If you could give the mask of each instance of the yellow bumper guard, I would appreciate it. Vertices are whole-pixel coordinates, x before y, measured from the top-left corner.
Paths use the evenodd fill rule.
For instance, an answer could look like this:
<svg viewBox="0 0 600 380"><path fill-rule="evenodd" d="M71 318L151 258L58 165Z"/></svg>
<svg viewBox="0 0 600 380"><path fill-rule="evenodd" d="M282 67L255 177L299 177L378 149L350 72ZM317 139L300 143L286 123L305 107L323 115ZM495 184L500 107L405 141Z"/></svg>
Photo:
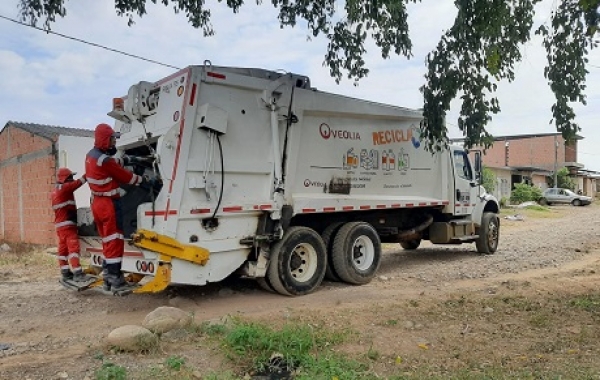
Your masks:
<svg viewBox="0 0 600 380"><path fill-rule="evenodd" d="M172 238L159 234L155 232L141 229L136 232L133 236L133 242L135 246L159 253L159 263L154 279L134 290L134 293L155 293L163 291L171 282L171 262L172 258L176 258L201 265L205 265L209 258L210 252L203 248L191 245L183 244ZM130 274L137 278L139 275Z"/></svg>

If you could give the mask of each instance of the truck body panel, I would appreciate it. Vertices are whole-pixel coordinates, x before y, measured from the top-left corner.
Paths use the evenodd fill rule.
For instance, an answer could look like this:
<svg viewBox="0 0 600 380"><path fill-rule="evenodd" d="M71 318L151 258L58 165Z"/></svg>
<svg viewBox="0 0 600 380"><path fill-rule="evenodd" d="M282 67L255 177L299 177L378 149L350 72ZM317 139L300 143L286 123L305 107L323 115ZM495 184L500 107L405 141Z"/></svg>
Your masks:
<svg viewBox="0 0 600 380"><path fill-rule="evenodd" d="M151 155L156 159L151 167L133 168L139 173L162 180L162 187L148 191L127 187L124 234L133 238L127 241L122 270L152 278L159 268L169 267L170 283L201 285L221 280L236 271L250 277L270 277L279 293L294 293L303 287L295 283L294 268L279 281L275 269L268 269L274 252L288 241L287 230L294 225L303 247L316 264L307 266L310 270L321 271L324 242L307 243L316 239L311 231L321 234L332 224L364 223L355 227L362 231L376 231L375 239L401 242L428 239L428 227L435 221L437 243L473 242L479 238L476 232L484 212L498 212L497 202L481 188L465 151L457 146L433 154L425 149L420 134L421 112L318 91L312 88L308 77L256 69L205 66L191 66L157 82L142 82L133 86L122 99L123 109L116 108L108 114L118 119L114 128L122 133L117 148L125 154ZM182 252L194 245L210 252L209 260L202 265L189 261L186 256L166 248L158 252L140 248L143 231L153 231L166 242L173 240ZM95 236L81 236L84 249L93 256L92 265L101 266L101 241ZM90 224L89 210L80 210L85 224ZM321 282L317 275L311 282ZM460 221L460 228L452 221Z"/></svg>

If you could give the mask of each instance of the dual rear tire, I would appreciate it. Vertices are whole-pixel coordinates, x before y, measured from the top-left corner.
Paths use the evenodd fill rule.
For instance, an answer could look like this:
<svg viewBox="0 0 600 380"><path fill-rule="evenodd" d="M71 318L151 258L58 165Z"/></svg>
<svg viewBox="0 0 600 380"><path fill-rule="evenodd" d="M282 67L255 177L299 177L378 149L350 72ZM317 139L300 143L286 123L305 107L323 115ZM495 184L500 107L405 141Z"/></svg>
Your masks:
<svg viewBox="0 0 600 380"><path fill-rule="evenodd" d="M369 283L375 275L381 263L381 243L377 232L370 224L362 222L352 222L344 224L340 223L333 224L326 229L321 236L311 228L299 226L290 227L285 233L282 239L274 244L271 248L270 262L264 279L259 279L259 285L268 290L272 290L283 295L294 296L307 294L312 292L319 286L326 275L329 280L340 280L350 284L359 285Z"/></svg>

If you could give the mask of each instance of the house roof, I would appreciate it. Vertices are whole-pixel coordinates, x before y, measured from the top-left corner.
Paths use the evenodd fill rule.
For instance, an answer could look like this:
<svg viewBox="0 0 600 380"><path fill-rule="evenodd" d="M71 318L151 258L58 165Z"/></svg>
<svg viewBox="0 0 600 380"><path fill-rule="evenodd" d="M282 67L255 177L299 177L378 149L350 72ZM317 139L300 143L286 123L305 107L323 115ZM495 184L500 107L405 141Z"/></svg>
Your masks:
<svg viewBox="0 0 600 380"><path fill-rule="evenodd" d="M562 132L549 132L547 133L526 134L516 135L493 136L493 141L501 141L514 140L534 138L552 136L562 136ZM453 138L449 140L459 142L465 141L465 137L461 137L459 138ZM585 137L576 134L575 136L575 140L581 140Z"/></svg>
<svg viewBox="0 0 600 380"><path fill-rule="evenodd" d="M94 136L94 131L80 128L71 128L65 127L31 123L27 123L11 121L8 121L0 133L2 133L8 126L12 126L42 137L54 140L59 136L92 137Z"/></svg>

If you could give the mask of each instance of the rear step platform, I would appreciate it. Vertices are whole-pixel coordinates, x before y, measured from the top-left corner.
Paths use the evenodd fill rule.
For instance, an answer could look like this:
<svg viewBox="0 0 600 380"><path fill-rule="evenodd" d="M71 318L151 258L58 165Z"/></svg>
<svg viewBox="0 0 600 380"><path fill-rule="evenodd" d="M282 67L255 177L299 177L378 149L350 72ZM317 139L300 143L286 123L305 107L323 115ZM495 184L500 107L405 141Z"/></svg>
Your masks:
<svg viewBox="0 0 600 380"><path fill-rule="evenodd" d="M67 280L59 279L59 283L64 287L69 290L80 292L88 290L93 290L101 293L105 295L121 296L125 296L133 293L134 288L127 289L118 291L110 290L105 290L102 285L103 285L102 278L100 277L93 277L93 281L85 283L79 283L72 280Z"/></svg>
<svg viewBox="0 0 600 380"><path fill-rule="evenodd" d="M96 284L100 281L100 279L96 277L92 277L90 281L84 282L78 282L71 280L59 279L59 283L66 288L70 290L79 291L83 291L91 288L97 286Z"/></svg>
<svg viewBox="0 0 600 380"><path fill-rule="evenodd" d="M132 294L134 289L128 289L119 291L109 290L105 290L102 286L98 286L93 288L93 290L94 290L101 293L105 295L120 296L118 297L126 296L130 294Z"/></svg>

